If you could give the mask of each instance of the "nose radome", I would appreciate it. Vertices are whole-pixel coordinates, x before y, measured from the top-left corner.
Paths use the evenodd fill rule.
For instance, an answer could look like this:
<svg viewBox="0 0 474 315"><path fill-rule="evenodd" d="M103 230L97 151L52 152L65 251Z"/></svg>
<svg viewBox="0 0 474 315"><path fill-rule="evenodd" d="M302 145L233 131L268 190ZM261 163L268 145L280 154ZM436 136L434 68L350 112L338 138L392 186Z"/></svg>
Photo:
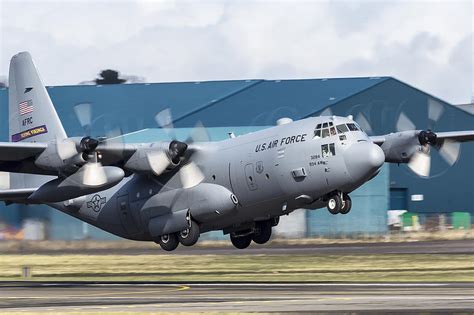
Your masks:
<svg viewBox="0 0 474 315"><path fill-rule="evenodd" d="M372 177L379 169L383 164L385 160L385 155L381 148L377 145L370 142L358 142L360 143L355 143L346 150L344 154L344 158L348 172L354 181L358 181Z"/></svg>

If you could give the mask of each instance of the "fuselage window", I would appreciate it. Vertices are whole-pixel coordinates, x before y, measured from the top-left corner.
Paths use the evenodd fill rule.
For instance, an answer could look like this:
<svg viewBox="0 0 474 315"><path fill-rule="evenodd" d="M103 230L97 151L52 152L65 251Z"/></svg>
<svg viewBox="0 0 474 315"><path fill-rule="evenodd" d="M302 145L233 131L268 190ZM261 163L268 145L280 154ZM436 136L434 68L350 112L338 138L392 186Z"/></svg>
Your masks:
<svg viewBox="0 0 474 315"><path fill-rule="evenodd" d="M336 127L338 132L340 133L344 133L348 131L348 129L346 125L344 124L340 124L342 125L337 125Z"/></svg>
<svg viewBox="0 0 474 315"><path fill-rule="evenodd" d="M350 131L357 131L359 130L355 124L353 123L348 123L347 126Z"/></svg>
<svg viewBox="0 0 474 315"><path fill-rule="evenodd" d="M335 144L333 143L329 143L331 144L325 144L321 146L322 156L323 158L331 156L335 156Z"/></svg>
<svg viewBox="0 0 474 315"><path fill-rule="evenodd" d="M322 129L322 138L329 137L329 129L325 128L326 129Z"/></svg>
<svg viewBox="0 0 474 315"><path fill-rule="evenodd" d="M327 123L317 124L317 125L314 131L314 136L313 138L319 137L323 138L337 135L337 131L332 122L325 122Z"/></svg>

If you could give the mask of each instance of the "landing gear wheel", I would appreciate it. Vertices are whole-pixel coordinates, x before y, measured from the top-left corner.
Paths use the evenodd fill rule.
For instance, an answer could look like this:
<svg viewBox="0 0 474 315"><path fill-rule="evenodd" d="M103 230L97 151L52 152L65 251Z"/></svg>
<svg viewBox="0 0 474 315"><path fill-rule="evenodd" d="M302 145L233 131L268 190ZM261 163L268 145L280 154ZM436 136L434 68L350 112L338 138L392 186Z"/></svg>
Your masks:
<svg viewBox="0 0 474 315"><path fill-rule="evenodd" d="M176 249L178 247L179 243L178 237L176 233L171 233L173 234L167 234L160 236L158 242L162 249L168 251L172 251Z"/></svg>
<svg viewBox="0 0 474 315"><path fill-rule="evenodd" d="M343 205L340 210L341 215L342 214L346 214L350 212L352 204L350 196L346 194L344 194L343 198Z"/></svg>
<svg viewBox="0 0 474 315"><path fill-rule="evenodd" d="M256 224L257 232L252 234L252 239L255 243L260 244L264 244L269 241L270 238L272 233L272 226L270 221L259 221L261 222L256 222Z"/></svg>
<svg viewBox="0 0 474 315"><path fill-rule="evenodd" d="M330 213L335 215L339 213L342 207L342 201L341 197L337 194L335 194L331 196L327 202L327 208Z"/></svg>
<svg viewBox="0 0 474 315"><path fill-rule="evenodd" d="M243 249L247 248L250 244L252 240L252 234L244 236L236 237L232 235L230 237L233 246L239 249Z"/></svg>
<svg viewBox="0 0 474 315"><path fill-rule="evenodd" d="M185 246L191 246L195 244L198 240L200 236L200 230L199 226L195 221L191 220L190 222L190 226L189 228L178 233L178 239L181 244Z"/></svg>

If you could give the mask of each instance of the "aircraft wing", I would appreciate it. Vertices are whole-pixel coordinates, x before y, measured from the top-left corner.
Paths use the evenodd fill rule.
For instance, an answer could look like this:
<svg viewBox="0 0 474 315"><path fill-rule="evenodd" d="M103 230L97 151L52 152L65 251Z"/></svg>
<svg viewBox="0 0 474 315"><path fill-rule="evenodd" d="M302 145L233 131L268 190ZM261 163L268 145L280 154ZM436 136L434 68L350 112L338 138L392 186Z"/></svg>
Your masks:
<svg viewBox="0 0 474 315"><path fill-rule="evenodd" d="M459 142L474 141L474 130L470 130L468 131L462 131L440 132L436 132L436 134L438 141L449 140L455 141ZM381 135L383 136L373 136L369 137L372 142L378 145L382 145L386 140L386 135Z"/></svg>
<svg viewBox="0 0 474 315"><path fill-rule="evenodd" d="M58 176L57 172L43 169L34 164L35 160L42 152L48 148L48 143L18 142L0 142L0 171L19 173L23 173L47 175L51 175ZM114 165L120 167L122 167L127 160L137 150L139 146L135 144L111 143L105 142L98 147L98 151L101 153L102 157L101 161L103 165Z"/></svg>
<svg viewBox="0 0 474 315"><path fill-rule="evenodd" d="M471 131L463 131L443 132L436 132L437 138L437 139L442 140L451 140L460 142L473 141L474 139L474 130L469 130Z"/></svg>
<svg viewBox="0 0 474 315"><path fill-rule="evenodd" d="M33 158L37 156L47 148L47 143L33 143L11 142L0 142L0 162L11 161L21 161L26 159Z"/></svg>

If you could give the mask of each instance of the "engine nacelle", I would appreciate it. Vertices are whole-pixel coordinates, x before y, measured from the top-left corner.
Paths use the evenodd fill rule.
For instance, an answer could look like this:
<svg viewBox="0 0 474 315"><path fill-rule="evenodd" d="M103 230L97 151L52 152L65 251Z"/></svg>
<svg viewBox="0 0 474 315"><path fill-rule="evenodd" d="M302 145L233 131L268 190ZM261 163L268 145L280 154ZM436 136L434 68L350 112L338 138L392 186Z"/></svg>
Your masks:
<svg viewBox="0 0 474 315"><path fill-rule="evenodd" d="M46 170L61 171L67 173L73 173L88 161L84 157L84 153L81 149L81 146L83 138L74 137L72 138L54 140L48 143L48 147L37 157L34 163L38 167Z"/></svg>
<svg viewBox="0 0 474 315"><path fill-rule="evenodd" d="M385 140L381 147L384 152L385 156L385 161L392 163L407 163L416 151L420 149L419 131L406 131L402 132L392 133L385 136Z"/></svg>
<svg viewBox="0 0 474 315"><path fill-rule="evenodd" d="M136 151L128 160L125 165L125 168L135 172L151 172L156 175L160 175L164 172L172 170L180 164L182 156L187 148L187 144L177 141L167 142L153 143L147 146L140 147Z"/></svg>

